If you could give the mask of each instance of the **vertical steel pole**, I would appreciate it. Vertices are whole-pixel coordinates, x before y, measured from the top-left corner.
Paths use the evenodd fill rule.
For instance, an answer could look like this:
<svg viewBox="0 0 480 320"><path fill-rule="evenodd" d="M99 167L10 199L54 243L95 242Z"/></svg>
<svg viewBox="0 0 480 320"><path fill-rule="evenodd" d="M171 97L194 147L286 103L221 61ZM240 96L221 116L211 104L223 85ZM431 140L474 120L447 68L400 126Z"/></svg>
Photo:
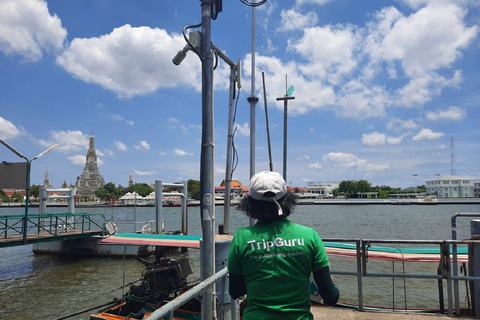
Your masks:
<svg viewBox="0 0 480 320"><path fill-rule="evenodd" d="M284 101L284 135L283 140L284 138L283 163L283 177L286 183L287 181L287 133L287 127L288 107L288 103L286 98Z"/></svg>
<svg viewBox="0 0 480 320"><path fill-rule="evenodd" d="M187 181L182 181L183 188L182 192L184 196L183 196L181 200L182 202L182 234L186 235L187 233L188 235L188 211L187 204L188 206L187 199L188 195L187 186Z"/></svg>
<svg viewBox="0 0 480 320"><path fill-rule="evenodd" d="M234 111L234 102L235 80L235 68L232 67L230 73L229 105L228 122L227 150L226 169L225 180L224 209L223 234L229 234L229 224L231 188L232 168L232 155L233 133Z"/></svg>
<svg viewBox="0 0 480 320"><path fill-rule="evenodd" d="M28 212L29 199L30 183L30 179L31 163L32 162L27 159L27 163L26 182L26 196L25 213L23 223L23 243L26 244L27 242L27 232Z"/></svg>
<svg viewBox="0 0 480 320"><path fill-rule="evenodd" d="M215 218L214 195L214 139L213 122L214 118L213 105L213 69L211 35L211 15L212 5L211 0L202 0L201 7L202 18L201 23L202 28L201 45L202 79L202 135L200 180L201 188L201 207L203 243L201 247L202 262L201 267L201 280L205 280L214 274L214 222ZM213 286L209 286L205 288L202 301L202 319L211 320L213 315Z"/></svg>
<svg viewBox="0 0 480 320"><path fill-rule="evenodd" d="M255 173L255 125L256 121L255 110L256 103L258 102L258 97L255 96L255 7L252 7L252 56L251 58L252 62L251 71L251 96L246 99L250 104L250 179ZM254 218L249 218L249 224L252 225L254 224Z"/></svg>
<svg viewBox="0 0 480 320"><path fill-rule="evenodd" d="M162 201L163 197L162 190L162 180L155 180L155 204L156 220L156 224L155 228L156 230L156 234L163 234L163 231L161 227L163 217L162 212Z"/></svg>

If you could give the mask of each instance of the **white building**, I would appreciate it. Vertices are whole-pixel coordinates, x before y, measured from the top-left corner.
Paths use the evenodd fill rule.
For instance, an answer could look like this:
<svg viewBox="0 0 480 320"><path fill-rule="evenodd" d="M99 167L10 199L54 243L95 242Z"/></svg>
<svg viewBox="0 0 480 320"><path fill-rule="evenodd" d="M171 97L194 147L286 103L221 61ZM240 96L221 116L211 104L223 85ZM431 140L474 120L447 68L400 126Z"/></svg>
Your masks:
<svg viewBox="0 0 480 320"><path fill-rule="evenodd" d="M440 198L445 198L449 197L454 198L463 197L467 198L476 196L474 191L475 185L479 183L478 179L468 178L464 178L456 176L449 175L445 175L434 179L430 179L425 181L427 194L436 194Z"/></svg>
<svg viewBox="0 0 480 320"><path fill-rule="evenodd" d="M317 194L318 199L319 198L332 198L333 196L333 190L339 187L339 183L316 183L310 186L307 186L307 194Z"/></svg>

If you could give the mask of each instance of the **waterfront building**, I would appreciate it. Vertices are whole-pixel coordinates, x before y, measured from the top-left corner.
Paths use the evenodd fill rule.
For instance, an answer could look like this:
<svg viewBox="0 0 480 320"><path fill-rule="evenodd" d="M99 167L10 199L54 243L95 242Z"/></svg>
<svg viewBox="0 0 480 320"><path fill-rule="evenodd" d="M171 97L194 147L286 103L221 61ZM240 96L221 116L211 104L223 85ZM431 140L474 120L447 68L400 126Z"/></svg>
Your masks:
<svg viewBox="0 0 480 320"><path fill-rule="evenodd" d="M316 195L316 197L321 198L333 198L333 190L337 188L339 188L339 183L316 183L312 185L307 186L307 193Z"/></svg>
<svg viewBox="0 0 480 320"><path fill-rule="evenodd" d="M247 186L242 185L239 180L231 180L230 185L230 195L232 200L240 200L249 193L248 192L249 187ZM223 180L219 187L215 187L215 199L218 200L223 200L225 195L225 180Z"/></svg>
<svg viewBox="0 0 480 320"><path fill-rule="evenodd" d="M471 197L475 197L475 191L474 193L475 184L478 180L471 178L464 178L456 176L450 175L446 175L432 179L430 179L425 181L427 194L433 194L440 198L454 198L463 197L467 198Z"/></svg>
<svg viewBox="0 0 480 320"><path fill-rule="evenodd" d="M105 184L104 179L101 175L98 169L97 161L97 157L95 147L95 139L92 131L89 142L89 146L86 157L86 164L82 174L77 178L75 186L76 188L76 195L79 197L95 197L95 191L104 186Z"/></svg>
<svg viewBox="0 0 480 320"><path fill-rule="evenodd" d="M480 180L475 180L474 183L474 197L480 197Z"/></svg>

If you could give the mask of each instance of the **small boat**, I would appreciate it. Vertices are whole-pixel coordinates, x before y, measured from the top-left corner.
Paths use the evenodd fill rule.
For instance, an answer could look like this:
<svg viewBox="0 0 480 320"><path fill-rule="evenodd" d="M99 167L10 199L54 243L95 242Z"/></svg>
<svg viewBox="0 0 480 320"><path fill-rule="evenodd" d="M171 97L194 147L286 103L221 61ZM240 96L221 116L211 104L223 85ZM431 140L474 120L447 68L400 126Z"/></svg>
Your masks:
<svg viewBox="0 0 480 320"><path fill-rule="evenodd" d="M145 319L154 311L189 289L193 285L187 283L187 276L193 273L188 258L176 259L166 258L163 253L159 251L153 264L141 258L136 258L147 267L142 275L139 286L132 283L126 295L111 306L105 308L94 314L90 315L90 320L108 320L131 319ZM200 310L201 302L193 298L189 303L185 304L182 308L174 311L174 319L181 320L195 320L200 319L201 315Z"/></svg>

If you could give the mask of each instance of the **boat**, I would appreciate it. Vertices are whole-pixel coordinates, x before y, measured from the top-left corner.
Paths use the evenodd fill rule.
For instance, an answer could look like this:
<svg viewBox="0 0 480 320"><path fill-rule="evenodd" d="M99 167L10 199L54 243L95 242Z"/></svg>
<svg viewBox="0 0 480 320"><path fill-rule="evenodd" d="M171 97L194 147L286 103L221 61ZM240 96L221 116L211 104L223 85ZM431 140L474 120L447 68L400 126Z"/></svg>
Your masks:
<svg viewBox="0 0 480 320"><path fill-rule="evenodd" d="M90 320L142 319L146 319L151 313L189 289L194 285L187 283L187 277L193 273L188 258L176 259L166 258L162 251L158 250L154 262L149 262L142 258L138 257L137 260L146 266L138 285L131 283L128 291L122 298L117 300L114 304L104 308L96 313L90 315ZM181 320L199 320L201 315L200 310L201 303L196 299L194 299L174 312L174 319Z"/></svg>

